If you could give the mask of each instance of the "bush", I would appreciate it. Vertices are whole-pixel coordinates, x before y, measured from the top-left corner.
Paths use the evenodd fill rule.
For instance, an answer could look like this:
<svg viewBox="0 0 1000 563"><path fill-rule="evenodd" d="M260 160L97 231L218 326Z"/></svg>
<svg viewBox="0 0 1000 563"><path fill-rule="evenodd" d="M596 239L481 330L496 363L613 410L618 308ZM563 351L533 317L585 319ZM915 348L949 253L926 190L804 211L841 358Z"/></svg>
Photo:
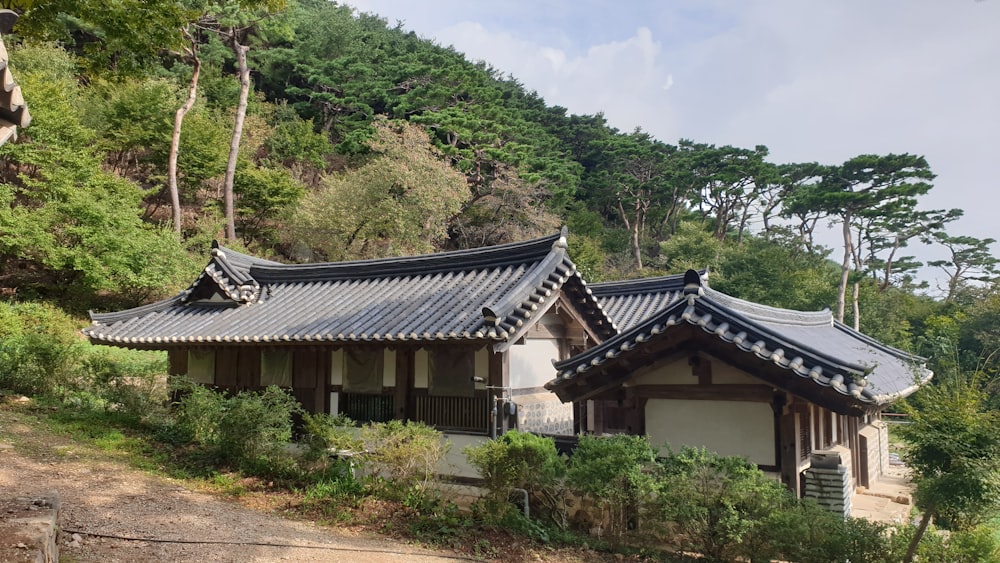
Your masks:
<svg viewBox="0 0 1000 563"><path fill-rule="evenodd" d="M276 460L287 456L286 446L291 442L293 426L293 415L302 412L301 404L290 393L276 386L271 386L260 392L242 392L226 400L225 408L217 429L218 439L218 451L222 461L234 464L243 464L271 459Z"/></svg>
<svg viewBox="0 0 1000 563"><path fill-rule="evenodd" d="M167 398L166 383L167 361L166 354L162 352L140 351L108 347L86 346L82 362L82 369L86 384L91 393L100 398L106 410L117 410L132 416L141 417L161 410Z"/></svg>
<svg viewBox="0 0 1000 563"><path fill-rule="evenodd" d="M301 442L307 446L308 450L307 454L310 459L317 460L328 458L333 450L358 452L362 450L361 440L357 435L353 421L344 415L333 416L323 413L302 413L302 437Z"/></svg>
<svg viewBox="0 0 1000 563"><path fill-rule="evenodd" d="M743 555L753 558L768 558L776 549L768 537L771 520L794 505L795 501L781 483L769 478L745 459L736 457L722 457L702 449L686 447L662 461L662 474L658 484L660 508L663 517L674 524L686 548L701 553L711 559L730 560Z"/></svg>
<svg viewBox="0 0 1000 563"><path fill-rule="evenodd" d="M564 479L566 472L566 460L557 452L553 439L513 430L496 439L466 448L464 452L469 463L478 471L490 493L487 501L490 506L483 513L494 519L502 519L511 508L510 499L513 489L525 489L531 499L539 501L554 524L564 530L568 525Z"/></svg>
<svg viewBox="0 0 1000 563"><path fill-rule="evenodd" d="M284 477L297 477L298 467L291 458L287 448L291 441L294 415L301 413L302 409L297 400L285 390L273 385L261 392L242 392L230 397L199 385L191 385L183 391L183 398L178 402L175 425L162 428L158 436L174 443L192 443L198 445L201 451L221 463L239 467L251 474Z"/></svg>
<svg viewBox="0 0 1000 563"><path fill-rule="evenodd" d="M364 449L363 460L376 482L386 479L392 488L381 487L381 492L388 493L397 498L415 490L421 493L426 492L426 485L435 473L439 462L444 456L450 443L443 441L441 432L422 423L392 420L384 423L373 423L363 427L360 432L360 438Z"/></svg>
<svg viewBox="0 0 1000 563"><path fill-rule="evenodd" d="M60 396L80 383L76 380L80 374L79 353L80 341L77 332L77 322L58 308L43 303L0 303L0 388L26 395L49 395Z"/></svg>
<svg viewBox="0 0 1000 563"><path fill-rule="evenodd" d="M180 381L182 397L177 404L175 422L172 429L163 432L163 436L169 435L172 443L194 443L209 448L214 447L218 440L219 425L223 417L226 400L222 394L205 387Z"/></svg>
<svg viewBox="0 0 1000 563"><path fill-rule="evenodd" d="M656 453L645 436L618 435L603 437L583 435L569 462L568 481L571 487L591 500L600 510L596 524L602 529L606 529L611 537L617 542L623 541L628 529L634 526L647 509L654 492L652 474Z"/></svg>

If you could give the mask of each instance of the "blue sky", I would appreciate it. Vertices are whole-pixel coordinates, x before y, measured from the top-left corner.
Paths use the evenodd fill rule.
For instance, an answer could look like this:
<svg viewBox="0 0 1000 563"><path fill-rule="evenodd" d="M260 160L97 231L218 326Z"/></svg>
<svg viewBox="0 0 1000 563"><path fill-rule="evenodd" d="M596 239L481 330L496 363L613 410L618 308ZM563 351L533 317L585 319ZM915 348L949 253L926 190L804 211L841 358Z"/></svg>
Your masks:
<svg viewBox="0 0 1000 563"><path fill-rule="evenodd" d="M493 0L355 0L346 2L414 32L507 72L548 101L578 114L603 113L611 125L627 132L638 126L668 143L686 138L701 142L751 147L760 143L769 147L772 162L840 163L857 154L903 152L924 155L938 176L925 208L964 208L965 217L948 228L951 233L1000 239L1000 200L994 166L1000 152L1000 0L848 0L826 1L776 0ZM910 251L922 258L941 257L939 250L914 248Z"/></svg>

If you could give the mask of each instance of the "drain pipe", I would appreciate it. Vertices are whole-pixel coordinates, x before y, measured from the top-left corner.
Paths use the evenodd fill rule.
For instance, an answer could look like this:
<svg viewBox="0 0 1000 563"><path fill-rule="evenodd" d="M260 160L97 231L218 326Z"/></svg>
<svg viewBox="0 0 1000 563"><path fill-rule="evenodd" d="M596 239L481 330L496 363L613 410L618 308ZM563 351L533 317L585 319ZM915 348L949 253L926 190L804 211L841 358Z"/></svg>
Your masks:
<svg viewBox="0 0 1000 563"><path fill-rule="evenodd" d="M522 488L513 488L512 491L520 493L523 495L523 512L526 519L530 517L529 514L529 498L527 490Z"/></svg>

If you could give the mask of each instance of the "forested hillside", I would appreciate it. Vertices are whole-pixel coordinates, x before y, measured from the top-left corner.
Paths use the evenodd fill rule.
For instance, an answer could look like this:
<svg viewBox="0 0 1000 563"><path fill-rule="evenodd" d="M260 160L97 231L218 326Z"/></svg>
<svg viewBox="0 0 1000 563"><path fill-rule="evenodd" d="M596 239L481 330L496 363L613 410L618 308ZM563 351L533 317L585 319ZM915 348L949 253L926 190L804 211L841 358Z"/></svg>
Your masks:
<svg viewBox="0 0 1000 563"><path fill-rule="evenodd" d="M921 199L933 187L934 173L922 156L909 154L859 155L843 163L773 163L766 147L715 146L688 139L656 139L642 131L616 131L599 115L570 115L486 64L469 62L462 54L387 24L385 19L322 0L162 0L117 2L16 0L5 3L23 15L6 38L13 70L35 119L18 140L0 149L0 289L11 300L49 299L72 311L110 310L163 297L189 281L203 263L212 238L274 260L300 262L379 257L503 243L548 234L567 224L573 257L588 281L640 277L708 267L712 287L749 300L798 309L832 308L843 321L896 346L930 357L939 379L960 370L995 369L1000 307L992 242L949 230L962 210L928 209ZM929 264L941 268L944 287L920 287L913 276L920 264L906 249L919 241L944 245L950 258ZM832 224L843 242L830 249L819 244L814 236Z"/></svg>

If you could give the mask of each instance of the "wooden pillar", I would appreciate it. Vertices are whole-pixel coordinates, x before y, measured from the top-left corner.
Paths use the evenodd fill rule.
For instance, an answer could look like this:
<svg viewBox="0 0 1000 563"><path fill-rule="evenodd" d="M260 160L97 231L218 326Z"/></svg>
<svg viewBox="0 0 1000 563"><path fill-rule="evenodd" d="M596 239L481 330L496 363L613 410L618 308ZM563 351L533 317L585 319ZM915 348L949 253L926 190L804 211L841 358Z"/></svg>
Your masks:
<svg viewBox="0 0 1000 563"><path fill-rule="evenodd" d="M409 347L397 349L396 354L396 382L394 400L394 418L404 420L411 418L412 413L412 409L410 405L411 389L414 379L413 375L415 368L415 348Z"/></svg>
<svg viewBox="0 0 1000 563"><path fill-rule="evenodd" d="M778 426L779 457L777 461L780 469L781 479L785 486L794 493L796 497L801 497L797 471L798 463L798 456L796 419L798 415L790 409L786 408L779 417Z"/></svg>
<svg viewBox="0 0 1000 563"><path fill-rule="evenodd" d="M328 413L330 368L330 352L324 348L318 348L313 350L315 357L315 383L314 394L315 394L313 407L315 413Z"/></svg>
<svg viewBox="0 0 1000 563"><path fill-rule="evenodd" d="M861 456L859 434L859 421L857 416L851 416L849 419L849 439L852 462L852 472L856 482L861 473L860 460Z"/></svg>

